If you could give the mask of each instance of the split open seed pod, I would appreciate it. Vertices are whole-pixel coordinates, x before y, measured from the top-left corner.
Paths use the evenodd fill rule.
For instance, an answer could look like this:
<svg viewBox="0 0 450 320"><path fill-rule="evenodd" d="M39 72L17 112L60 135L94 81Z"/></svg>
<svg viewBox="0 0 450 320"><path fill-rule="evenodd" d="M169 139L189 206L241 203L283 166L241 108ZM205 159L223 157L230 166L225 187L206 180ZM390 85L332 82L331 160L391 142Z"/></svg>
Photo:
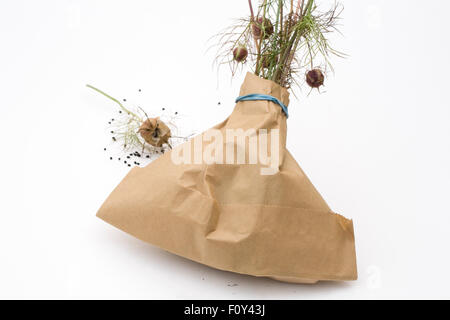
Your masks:
<svg viewBox="0 0 450 320"><path fill-rule="evenodd" d="M161 147L165 144L169 144L169 140L171 137L171 131L169 127L162 121L158 118L148 118L141 126L138 131L138 132L145 141L147 143L155 147Z"/></svg>

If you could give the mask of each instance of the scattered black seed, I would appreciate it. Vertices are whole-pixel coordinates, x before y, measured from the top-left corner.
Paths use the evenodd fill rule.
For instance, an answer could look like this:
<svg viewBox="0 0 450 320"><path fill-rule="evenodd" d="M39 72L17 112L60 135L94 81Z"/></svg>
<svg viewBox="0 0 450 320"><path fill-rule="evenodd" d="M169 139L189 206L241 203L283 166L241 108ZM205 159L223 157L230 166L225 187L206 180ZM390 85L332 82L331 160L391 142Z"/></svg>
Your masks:
<svg viewBox="0 0 450 320"><path fill-rule="evenodd" d="M108 122L108 124L111 124L111 122Z"/></svg>
<svg viewBox="0 0 450 320"><path fill-rule="evenodd" d="M147 154L146 158L150 158L149 154L148 156Z"/></svg>
<svg viewBox="0 0 450 320"><path fill-rule="evenodd" d="M110 156L110 160L113 160L112 156L111 158Z"/></svg>
<svg viewBox="0 0 450 320"><path fill-rule="evenodd" d="M128 167L131 167L130 163L129 165L128 163Z"/></svg>
<svg viewBox="0 0 450 320"><path fill-rule="evenodd" d="M111 134L114 134L114 131L111 131Z"/></svg>
<svg viewBox="0 0 450 320"><path fill-rule="evenodd" d="M175 112L175 115L179 114L177 113L179 112Z"/></svg>
<svg viewBox="0 0 450 320"><path fill-rule="evenodd" d="M104 148L104 152L105 151L108 149Z"/></svg>
<svg viewBox="0 0 450 320"><path fill-rule="evenodd" d="M140 92L141 92L141 89L137 90Z"/></svg>
<svg viewBox="0 0 450 320"><path fill-rule="evenodd" d="M128 100L124 99L122 100L125 102Z"/></svg>
<svg viewBox="0 0 450 320"><path fill-rule="evenodd" d="M118 158L119 162L121 159L122 158Z"/></svg>
<svg viewBox="0 0 450 320"><path fill-rule="evenodd" d="M221 102L218 102L218 105L221 105Z"/></svg>
<svg viewBox="0 0 450 320"><path fill-rule="evenodd" d="M162 108L163 112L165 109L166 108Z"/></svg>
<svg viewBox="0 0 450 320"><path fill-rule="evenodd" d="M127 159L130 159L130 156L127 156Z"/></svg>
<svg viewBox="0 0 450 320"><path fill-rule="evenodd" d="M115 136L114 138L113 136L112 139L115 143L116 139Z"/></svg>
<svg viewBox="0 0 450 320"><path fill-rule="evenodd" d="M121 109L120 111L119 109L119 113L122 113Z"/></svg>
<svg viewBox="0 0 450 320"><path fill-rule="evenodd" d="M127 164L127 161L124 161L125 164Z"/></svg>
<svg viewBox="0 0 450 320"><path fill-rule="evenodd" d="M115 121L114 117L112 120L111 118L111 121Z"/></svg>

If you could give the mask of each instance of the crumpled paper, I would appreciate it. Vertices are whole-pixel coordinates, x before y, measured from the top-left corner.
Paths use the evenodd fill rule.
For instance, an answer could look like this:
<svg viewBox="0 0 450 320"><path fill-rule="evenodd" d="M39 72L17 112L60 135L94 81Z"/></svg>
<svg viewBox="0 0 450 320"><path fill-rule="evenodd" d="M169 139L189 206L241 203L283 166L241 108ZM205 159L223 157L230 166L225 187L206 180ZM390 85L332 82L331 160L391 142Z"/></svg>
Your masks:
<svg viewBox="0 0 450 320"><path fill-rule="evenodd" d="M314 283L320 280L356 280L357 274L353 222L332 211L286 148L286 117L279 106L269 101L247 101L238 103L229 118L211 129L225 133L227 129L279 129L279 164L274 174L261 175L262 164L175 164L171 156L172 152L179 152L180 145L144 168L134 167L107 199L98 212L98 217L118 228L142 240L178 255L218 269L261 277L269 277L282 281L298 283ZM287 90L272 82L248 73L241 89L240 96L255 93L272 95L288 106L290 97Z"/></svg>

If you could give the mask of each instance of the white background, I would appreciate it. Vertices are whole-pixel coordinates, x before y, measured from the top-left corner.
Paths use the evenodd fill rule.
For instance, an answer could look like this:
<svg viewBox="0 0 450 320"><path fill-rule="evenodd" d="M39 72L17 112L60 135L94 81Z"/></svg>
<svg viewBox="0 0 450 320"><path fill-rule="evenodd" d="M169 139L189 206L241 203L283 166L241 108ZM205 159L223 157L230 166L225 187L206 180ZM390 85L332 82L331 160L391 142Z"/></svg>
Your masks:
<svg viewBox="0 0 450 320"><path fill-rule="evenodd" d="M239 76L231 83L226 69L218 75L212 66L213 54L206 51L210 37L228 25L232 19L249 14L246 0L213 1L137 1L1 0L0 5L0 171L0 298L204 298L221 299L449 298L450 274L450 211L448 201L450 194L450 110L448 80L450 56L448 14L450 7L447 1L375 0L344 1L342 36L333 38L335 46L351 55L346 60L334 60L336 75L329 74L324 94L302 92L290 105L288 147L333 210L355 220L359 280L351 283L321 283L313 286L287 284L214 270L168 253L133 238L96 218L95 213L106 197L129 170L117 162L111 162L102 149L108 141L106 122L114 115L115 105L83 86L90 83L152 111L165 106L183 114L189 128L202 130L222 121L232 110L243 76Z"/></svg>

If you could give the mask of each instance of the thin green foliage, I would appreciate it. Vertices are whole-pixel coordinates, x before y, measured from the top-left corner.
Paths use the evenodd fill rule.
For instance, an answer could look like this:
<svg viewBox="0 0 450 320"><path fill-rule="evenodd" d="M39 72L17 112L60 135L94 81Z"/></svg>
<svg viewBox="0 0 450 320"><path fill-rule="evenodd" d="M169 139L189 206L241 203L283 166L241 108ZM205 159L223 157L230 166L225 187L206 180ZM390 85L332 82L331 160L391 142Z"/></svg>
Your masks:
<svg viewBox="0 0 450 320"><path fill-rule="evenodd" d="M262 0L254 11L252 0L248 0L250 9L250 17L241 19L221 33L216 36L218 50L216 60L217 66L229 65L233 76L244 65L233 59L233 50L238 46L245 46L248 51L247 63L251 65L253 72L260 77L274 81L284 87L289 88L300 84L305 71L312 69L317 65L324 65L332 70L331 56L344 57L344 54L332 48L327 37L328 34L335 31L339 32L336 27L339 16L343 7L336 2L330 10L321 12L316 4L317 0ZM269 21L274 29L266 28L265 21ZM259 38L255 33L255 27L262 31Z"/></svg>

